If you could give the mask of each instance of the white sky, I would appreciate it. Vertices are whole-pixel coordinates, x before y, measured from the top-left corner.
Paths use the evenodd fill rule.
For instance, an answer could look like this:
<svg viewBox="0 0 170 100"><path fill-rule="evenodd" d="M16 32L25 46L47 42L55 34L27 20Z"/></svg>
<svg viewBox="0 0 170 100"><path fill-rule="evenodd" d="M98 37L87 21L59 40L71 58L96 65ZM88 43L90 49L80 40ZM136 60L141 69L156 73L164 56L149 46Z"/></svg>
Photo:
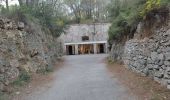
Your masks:
<svg viewBox="0 0 170 100"><path fill-rule="evenodd" d="M15 4L19 5L19 4L18 0L9 0L9 5L17 5ZM3 3L1 4L5 6L5 2L1 2Z"/></svg>

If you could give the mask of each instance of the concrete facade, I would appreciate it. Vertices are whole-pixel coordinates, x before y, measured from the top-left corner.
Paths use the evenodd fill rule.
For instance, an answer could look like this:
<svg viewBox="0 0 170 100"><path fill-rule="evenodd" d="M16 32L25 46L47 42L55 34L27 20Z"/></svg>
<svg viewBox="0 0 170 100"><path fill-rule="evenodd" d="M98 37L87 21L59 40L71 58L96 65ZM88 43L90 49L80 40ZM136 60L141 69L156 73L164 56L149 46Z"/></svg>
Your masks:
<svg viewBox="0 0 170 100"><path fill-rule="evenodd" d="M63 34L60 38L63 42L63 46L65 54L70 55L87 54L107 53L107 47L108 31L111 24L109 23L94 23L90 24L76 24L70 25L70 27L66 30L66 34Z"/></svg>

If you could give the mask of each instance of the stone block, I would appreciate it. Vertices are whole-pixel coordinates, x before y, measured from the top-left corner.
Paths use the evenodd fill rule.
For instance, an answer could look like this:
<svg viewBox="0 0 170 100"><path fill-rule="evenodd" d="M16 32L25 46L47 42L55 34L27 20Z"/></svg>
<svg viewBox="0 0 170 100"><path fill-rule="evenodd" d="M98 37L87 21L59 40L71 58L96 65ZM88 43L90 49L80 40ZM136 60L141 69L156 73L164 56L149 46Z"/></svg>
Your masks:
<svg viewBox="0 0 170 100"><path fill-rule="evenodd" d="M167 67L166 70L168 72L170 72L170 67Z"/></svg>
<svg viewBox="0 0 170 100"><path fill-rule="evenodd" d="M137 58L138 57L133 57L133 61L134 59L136 62Z"/></svg>
<svg viewBox="0 0 170 100"><path fill-rule="evenodd" d="M0 82L3 82L5 77L4 76L3 74L0 74Z"/></svg>
<svg viewBox="0 0 170 100"><path fill-rule="evenodd" d="M170 53L166 53L165 56L166 61L170 61Z"/></svg>
<svg viewBox="0 0 170 100"><path fill-rule="evenodd" d="M167 72L168 75L170 75L170 72Z"/></svg>
<svg viewBox="0 0 170 100"><path fill-rule="evenodd" d="M158 58L158 53L156 52L151 52L151 58L152 62L155 62Z"/></svg>
<svg viewBox="0 0 170 100"><path fill-rule="evenodd" d="M157 77L154 77L154 79L156 82L161 83L161 79Z"/></svg>
<svg viewBox="0 0 170 100"><path fill-rule="evenodd" d="M149 64L153 63L152 59L148 57L147 62Z"/></svg>
<svg viewBox="0 0 170 100"><path fill-rule="evenodd" d="M165 46L170 46L170 39L168 42L164 43Z"/></svg>
<svg viewBox="0 0 170 100"><path fill-rule="evenodd" d="M155 65L152 67L156 70L159 70L159 65Z"/></svg>
<svg viewBox="0 0 170 100"><path fill-rule="evenodd" d="M170 65L170 61L164 61L164 65L168 65L166 66Z"/></svg>
<svg viewBox="0 0 170 100"><path fill-rule="evenodd" d="M139 59L143 59L145 57L141 56L138 56Z"/></svg>
<svg viewBox="0 0 170 100"><path fill-rule="evenodd" d="M162 66L164 63L161 59L158 64L160 66Z"/></svg>
<svg viewBox="0 0 170 100"><path fill-rule="evenodd" d="M170 86L170 80L167 80L167 84L169 84Z"/></svg>
<svg viewBox="0 0 170 100"><path fill-rule="evenodd" d="M167 85L167 89L170 89L170 85Z"/></svg>
<svg viewBox="0 0 170 100"><path fill-rule="evenodd" d="M19 63L18 60L12 60L11 59L10 64L12 67L17 67L15 68L19 67Z"/></svg>
<svg viewBox="0 0 170 100"><path fill-rule="evenodd" d="M142 72L147 76L149 75L149 70L148 72L149 69L148 68L144 68Z"/></svg>
<svg viewBox="0 0 170 100"><path fill-rule="evenodd" d="M164 77L164 72L165 71L161 70L155 73L155 77L162 78Z"/></svg>
<svg viewBox="0 0 170 100"><path fill-rule="evenodd" d="M165 50L165 52L170 52L170 47L166 47Z"/></svg>
<svg viewBox="0 0 170 100"><path fill-rule="evenodd" d="M166 37L169 35L170 35L170 29L165 33L162 35Z"/></svg>
<svg viewBox="0 0 170 100"><path fill-rule="evenodd" d="M166 70L166 67L167 66L163 65L160 67L164 70Z"/></svg>
<svg viewBox="0 0 170 100"><path fill-rule="evenodd" d="M149 64L147 66L148 70L153 70L154 67L153 66L155 65Z"/></svg>
<svg viewBox="0 0 170 100"><path fill-rule="evenodd" d="M19 30L23 30L25 25L24 24L23 22L18 22L18 28Z"/></svg>
<svg viewBox="0 0 170 100"><path fill-rule="evenodd" d="M165 58L164 54L159 54L158 57L159 60L163 61Z"/></svg>
<svg viewBox="0 0 170 100"><path fill-rule="evenodd" d="M4 73L5 71L5 67L0 67L0 73Z"/></svg>
<svg viewBox="0 0 170 100"><path fill-rule="evenodd" d="M146 64L146 60L142 59L139 59L139 62L141 65L145 65Z"/></svg>
<svg viewBox="0 0 170 100"><path fill-rule="evenodd" d="M165 79L170 79L170 75L167 74L169 73L165 71L164 76Z"/></svg>
<svg viewBox="0 0 170 100"><path fill-rule="evenodd" d="M0 91L4 90L4 84L0 82Z"/></svg>

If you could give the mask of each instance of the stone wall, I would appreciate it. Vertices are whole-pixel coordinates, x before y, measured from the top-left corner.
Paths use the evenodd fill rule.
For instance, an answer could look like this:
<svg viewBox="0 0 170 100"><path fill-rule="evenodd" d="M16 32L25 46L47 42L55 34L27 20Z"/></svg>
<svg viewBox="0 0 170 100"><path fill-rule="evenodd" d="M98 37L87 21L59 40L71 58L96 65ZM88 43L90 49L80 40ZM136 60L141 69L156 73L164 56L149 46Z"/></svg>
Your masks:
<svg viewBox="0 0 170 100"><path fill-rule="evenodd" d="M50 35L45 34L41 29L40 25L27 21L27 25L23 25L25 24L21 22L15 22L11 20L3 18L0 18L0 91L2 90L12 82L17 79L19 75L21 70L24 70L30 73L34 73L39 72L43 70L48 70L52 68L54 62L52 61L56 61L56 58L61 56L62 54L62 50L60 41L58 39L54 38ZM24 31L28 26L29 23L29 30L34 30L29 32Z"/></svg>
<svg viewBox="0 0 170 100"><path fill-rule="evenodd" d="M139 39L143 31L142 30L141 24L141 22L138 27L137 31L134 38L125 42L125 44L114 42L110 53L110 58L115 61L123 61L126 67L134 71L135 72L139 73L144 76L148 76L152 78L156 81L166 86L170 89L170 23L166 26L162 28L158 29L154 28L155 29L152 29L153 34L150 36L148 36L143 39Z"/></svg>
<svg viewBox="0 0 170 100"><path fill-rule="evenodd" d="M167 85L169 89L170 87L170 29L167 30L162 28L162 29L159 30L154 32L154 36L153 34L151 37L140 40L136 39L134 39L127 41L125 47L124 52L124 56L123 61L124 59L124 64L128 66L127 67L135 71L136 72L140 73L143 75L152 77L154 80L164 85Z"/></svg>

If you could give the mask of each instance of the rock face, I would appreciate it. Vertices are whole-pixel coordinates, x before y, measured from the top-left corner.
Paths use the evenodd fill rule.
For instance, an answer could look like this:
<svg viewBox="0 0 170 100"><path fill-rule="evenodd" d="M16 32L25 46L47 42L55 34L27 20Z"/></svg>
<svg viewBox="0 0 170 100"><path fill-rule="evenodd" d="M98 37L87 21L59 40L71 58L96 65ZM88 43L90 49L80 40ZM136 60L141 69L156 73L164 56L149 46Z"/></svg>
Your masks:
<svg viewBox="0 0 170 100"><path fill-rule="evenodd" d="M170 25L167 26L158 30L155 30L153 35L145 38L143 39L137 39L133 38L133 39L127 41L124 45L122 44L116 44L118 45L113 44L112 50L111 52L111 56L113 60L122 60L127 68L128 68L144 76L148 76L152 78L156 81L162 84L167 86L168 89L170 86ZM137 35L139 32L140 34L140 29L136 29L138 30L135 35Z"/></svg>
<svg viewBox="0 0 170 100"><path fill-rule="evenodd" d="M40 26L35 24L31 22L29 22L30 26L32 26L32 30L36 30L33 33L24 31L24 28L27 26L23 24L25 23L20 22L16 23L14 21L7 19L0 18L0 91L4 89L5 86L7 86L17 78L18 78L21 69L23 69L27 71L28 72L32 73L47 69L52 67L53 62L54 62L56 57L58 57L62 55L62 50L60 41L58 39L54 38L50 35L44 34L46 33L42 31Z"/></svg>
<svg viewBox="0 0 170 100"><path fill-rule="evenodd" d="M119 43L115 42L116 43L113 43L110 54L109 53L110 57L110 60L117 61L121 61L124 53L124 44Z"/></svg>

